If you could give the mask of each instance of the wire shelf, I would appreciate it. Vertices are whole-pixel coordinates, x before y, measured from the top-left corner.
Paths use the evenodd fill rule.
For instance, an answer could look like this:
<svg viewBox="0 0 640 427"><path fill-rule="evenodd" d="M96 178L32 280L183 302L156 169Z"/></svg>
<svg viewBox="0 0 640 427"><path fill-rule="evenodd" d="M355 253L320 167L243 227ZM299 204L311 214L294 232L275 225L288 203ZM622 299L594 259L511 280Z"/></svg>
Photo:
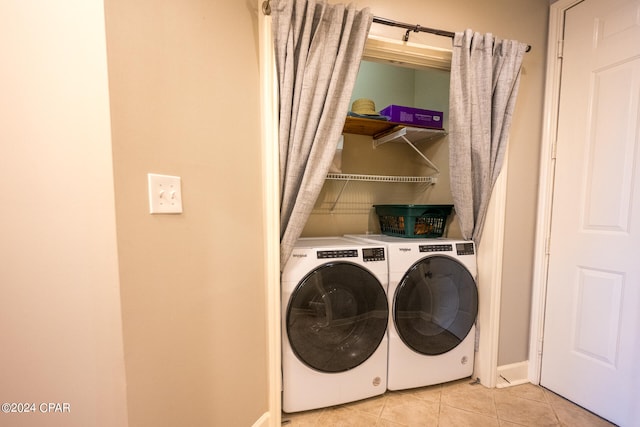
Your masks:
<svg viewBox="0 0 640 427"><path fill-rule="evenodd" d="M437 178L432 176L396 176L374 175L352 174L341 174L331 173L327 175L326 179L334 180L349 181L385 182L394 183L425 183L434 184L437 182Z"/></svg>

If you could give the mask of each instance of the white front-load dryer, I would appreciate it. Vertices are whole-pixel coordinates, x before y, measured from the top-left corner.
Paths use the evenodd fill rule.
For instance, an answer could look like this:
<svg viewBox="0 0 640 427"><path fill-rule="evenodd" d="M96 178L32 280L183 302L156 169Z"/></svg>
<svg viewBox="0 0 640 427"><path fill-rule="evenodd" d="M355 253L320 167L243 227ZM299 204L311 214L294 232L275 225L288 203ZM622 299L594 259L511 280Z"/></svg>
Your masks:
<svg viewBox="0 0 640 427"><path fill-rule="evenodd" d="M386 244L389 269L389 281L388 294L390 309L388 333L389 337L388 370L387 385L389 390L400 390L437 384L471 376L473 372L475 337L475 324L478 307L478 294L476 282L477 270L474 242L469 241L444 239L421 239L405 238L382 235L357 235L348 237L364 241Z"/></svg>
<svg viewBox="0 0 640 427"><path fill-rule="evenodd" d="M323 238L299 238L282 273L282 409L286 412L296 412L342 404L382 394L386 391L388 303L386 293L388 277L387 263L384 244L359 242L341 237Z"/></svg>

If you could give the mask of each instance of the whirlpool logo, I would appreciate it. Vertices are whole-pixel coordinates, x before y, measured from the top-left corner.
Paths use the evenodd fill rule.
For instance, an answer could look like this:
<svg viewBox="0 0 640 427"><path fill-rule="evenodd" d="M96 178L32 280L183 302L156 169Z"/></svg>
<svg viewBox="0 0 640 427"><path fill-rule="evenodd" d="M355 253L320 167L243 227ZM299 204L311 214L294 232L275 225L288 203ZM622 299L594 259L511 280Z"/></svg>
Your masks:
<svg viewBox="0 0 640 427"><path fill-rule="evenodd" d="M303 253L297 253L299 254L294 253L291 255L295 258L306 258L307 256L307 254Z"/></svg>
<svg viewBox="0 0 640 427"><path fill-rule="evenodd" d="M399 251L402 252L411 252L412 249L410 248L399 248Z"/></svg>

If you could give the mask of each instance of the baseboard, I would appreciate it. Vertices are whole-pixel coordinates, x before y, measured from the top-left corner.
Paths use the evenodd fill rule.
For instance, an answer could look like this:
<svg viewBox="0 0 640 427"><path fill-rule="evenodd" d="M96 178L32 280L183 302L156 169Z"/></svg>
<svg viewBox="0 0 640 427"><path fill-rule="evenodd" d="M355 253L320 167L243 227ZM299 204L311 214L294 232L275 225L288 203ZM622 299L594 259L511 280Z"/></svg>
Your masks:
<svg viewBox="0 0 640 427"><path fill-rule="evenodd" d="M270 416L269 412L265 412L252 426L253 427L267 427L269 426Z"/></svg>
<svg viewBox="0 0 640 427"><path fill-rule="evenodd" d="M525 361L497 367L497 379L496 388L503 388L527 383L529 382L528 375L528 361Z"/></svg>

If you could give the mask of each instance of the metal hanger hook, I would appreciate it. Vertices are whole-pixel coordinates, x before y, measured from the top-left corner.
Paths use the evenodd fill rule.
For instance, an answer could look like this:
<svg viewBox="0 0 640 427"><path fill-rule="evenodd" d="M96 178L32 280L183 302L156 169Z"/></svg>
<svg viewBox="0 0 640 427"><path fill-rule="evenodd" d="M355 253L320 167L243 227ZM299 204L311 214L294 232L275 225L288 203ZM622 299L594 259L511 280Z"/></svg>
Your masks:
<svg viewBox="0 0 640 427"><path fill-rule="evenodd" d="M408 29L405 34L403 38L403 41L406 42L409 40L409 36L411 31L416 32L416 33L421 31L421 28L419 24L418 24L412 29Z"/></svg>

